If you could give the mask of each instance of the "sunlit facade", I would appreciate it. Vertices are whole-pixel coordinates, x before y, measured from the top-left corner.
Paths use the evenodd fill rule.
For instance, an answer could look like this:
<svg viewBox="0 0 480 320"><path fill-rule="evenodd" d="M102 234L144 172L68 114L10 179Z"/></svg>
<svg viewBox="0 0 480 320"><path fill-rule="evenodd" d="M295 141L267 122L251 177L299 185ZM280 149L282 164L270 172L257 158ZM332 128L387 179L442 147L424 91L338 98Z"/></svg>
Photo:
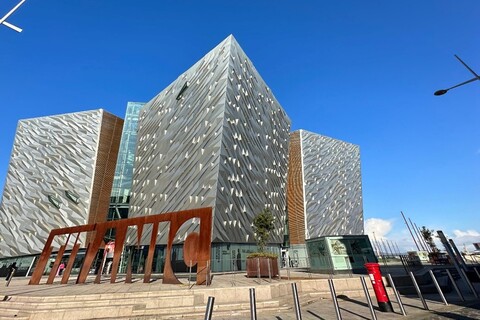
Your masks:
<svg viewBox="0 0 480 320"><path fill-rule="evenodd" d="M8 257L41 253L51 229L88 224L105 221L107 217L113 176L123 122L123 120L99 108L99 110L80 112L22 120L18 124L0 208L0 257ZM57 249L67 240L57 236L52 244ZM79 243L85 245L88 240L84 237L79 239Z"/></svg>
<svg viewBox="0 0 480 320"><path fill-rule="evenodd" d="M221 246L219 261L240 251L243 259L248 252L255 251L255 242L251 225L254 216L267 207L275 217L275 230L270 241L279 245L283 242L286 214L286 190L288 147L290 120L251 62L233 37L229 36L198 62L182 74L171 84L145 105L140 114L138 130L138 138L129 215L131 217L204 207L214 207L213 228L213 257L217 256L215 247ZM181 243L187 234L197 229L197 220L183 226L177 234L176 241ZM160 226L159 233L160 243L164 243L169 226Z"/></svg>
<svg viewBox="0 0 480 320"><path fill-rule="evenodd" d="M290 250L290 257L308 264L305 244L306 240L323 236L362 235L364 230L362 188L360 158L360 148L356 145L304 130L299 130L291 133L290 139L287 200L288 208Z"/></svg>

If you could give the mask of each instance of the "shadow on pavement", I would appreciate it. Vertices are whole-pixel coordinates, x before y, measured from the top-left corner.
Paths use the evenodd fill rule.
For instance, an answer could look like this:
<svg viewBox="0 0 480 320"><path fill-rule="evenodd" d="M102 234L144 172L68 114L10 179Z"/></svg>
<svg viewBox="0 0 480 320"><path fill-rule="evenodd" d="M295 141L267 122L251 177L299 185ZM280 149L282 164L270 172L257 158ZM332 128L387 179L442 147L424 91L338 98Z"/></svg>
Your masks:
<svg viewBox="0 0 480 320"><path fill-rule="evenodd" d="M465 316L452 312L431 312L434 314L430 314L428 317L428 319L446 319L465 320L478 320L478 318L477 316L473 318L469 316ZM436 316L440 317L438 318L434 317Z"/></svg>
<svg viewBox="0 0 480 320"><path fill-rule="evenodd" d="M421 310L426 310L421 306L419 306L406 303L403 303L404 307L408 307L406 306L413 308ZM428 303L427 304L428 306Z"/></svg>
<svg viewBox="0 0 480 320"><path fill-rule="evenodd" d="M346 301L357 304L364 307L368 308L369 307L367 303L357 300L347 297L349 296L343 295L338 295L337 298ZM374 310L376 311L380 311L380 310L377 306L373 305Z"/></svg>
<svg viewBox="0 0 480 320"><path fill-rule="evenodd" d="M321 320L326 320L326 319L320 316L314 312L310 310L308 310L306 311L315 317Z"/></svg>
<svg viewBox="0 0 480 320"><path fill-rule="evenodd" d="M341 307L339 308L343 314L343 312L347 312L358 317L362 319L370 320L370 318L364 316L349 310Z"/></svg>

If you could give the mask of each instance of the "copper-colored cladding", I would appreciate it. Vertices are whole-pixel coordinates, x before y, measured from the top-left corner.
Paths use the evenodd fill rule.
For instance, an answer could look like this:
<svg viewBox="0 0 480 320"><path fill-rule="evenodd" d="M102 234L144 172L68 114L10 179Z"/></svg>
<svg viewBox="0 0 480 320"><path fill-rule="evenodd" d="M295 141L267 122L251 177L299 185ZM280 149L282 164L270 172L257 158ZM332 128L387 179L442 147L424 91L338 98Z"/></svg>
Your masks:
<svg viewBox="0 0 480 320"><path fill-rule="evenodd" d="M61 260L65 251L66 246L64 245L62 245L59 250L55 260L52 268L49 275L47 282L47 284L52 284L57 274L58 269L61 262Z"/></svg>
<svg viewBox="0 0 480 320"><path fill-rule="evenodd" d="M198 242L199 244L199 234L194 232L194 233L189 234L187 238L184 243L184 260L185 264L189 267L191 267L197 264Z"/></svg>
<svg viewBox="0 0 480 320"><path fill-rule="evenodd" d="M123 124L123 120L107 112L104 112L102 120L99 143L96 157L95 170L90 209L87 223L92 224L100 222L105 222L107 219L107 215L110 203L110 197L115 171ZM93 241L93 234L87 234L86 243Z"/></svg>
<svg viewBox="0 0 480 320"><path fill-rule="evenodd" d="M127 269L125 283L132 283L132 256L131 252L130 252L127 259Z"/></svg>
<svg viewBox="0 0 480 320"><path fill-rule="evenodd" d="M152 235L150 243L146 262L145 263L145 272L144 283L146 283L150 282L150 278L153 260L153 257L155 249L156 241L156 237L158 233L158 223L154 223L153 226L151 233Z"/></svg>
<svg viewBox="0 0 480 320"><path fill-rule="evenodd" d="M56 229L51 231L29 284L39 284L53 248L51 244L55 236L68 235L86 232L90 232L94 236L93 240L88 246L83 264L77 279L76 284L85 282L94 259L99 249L103 244L103 238L107 230L116 228L115 248L113 262L113 266L117 266L112 271L111 282L115 282L120 258L128 226L136 226L138 231L137 245L139 246L144 224L153 224L153 230L157 229L160 222L170 222L169 234L165 259L163 282L172 284L180 283L172 269L170 260L173 240L179 228L188 220L194 218L200 218L200 235L190 237L197 240L195 245L189 242L186 249L188 257L192 256L191 250L196 250L198 259L197 266L197 284L207 284L207 278L210 271L209 267L211 244L212 216L212 208L203 208L190 210L166 213L86 225ZM146 261L144 282L149 282L151 275L151 266L155 249L150 248ZM62 246L57 254L55 265L49 276L55 275L60 261L68 244ZM157 232L151 232L150 247L156 243ZM131 266L127 271L126 283L131 281ZM72 264L71 259L75 259L76 252L71 255L67 264L68 266ZM74 252L76 247L74 244Z"/></svg>
<svg viewBox="0 0 480 320"><path fill-rule="evenodd" d="M115 283L116 278L120 261L120 259L122 252L121 250L114 250L114 257L111 272L111 283ZM128 226L124 225L117 227L116 235L115 239L116 243L123 244L125 240L126 233L128 228ZM127 274L128 272L128 267L127 269Z"/></svg>
<svg viewBox="0 0 480 320"><path fill-rule="evenodd" d="M60 264L61 264L64 252L65 252L66 246L68 244L71 234L69 234L66 239L65 244L61 246L58 252L53 266L50 272L49 279L48 277L47 283L49 284L53 283L54 280L58 270Z"/></svg>
<svg viewBox="0 0 480 320"><path fill-rule="evenodd" d="M290 134L289 155L288 175L287 184L287 197L288 221L290 244L305 244L305 223L304 206L303 183L302 164L301 139L300 132L298 131Z"/></svg>
<svg viewBox="0 0 480 320"><path fill-rule="evenodd" d="M53 248L51 245L53 240L55 236L60 235L70 234L82 232L88 232L94 230L95 225L87 225L83 226L79 226L52 230L50 233L44 248L40 256L36 267L33 273L29 284L38 284L41 278L53 250ZM69 260L73 258L70 256Z"/></svg>
<svg viewBox="0 0 480 320"><path fill-rule="evenodd" d="M71 252L70 257L68 261L68 263L65 269L62 277L61 284L67 284L68 282L69 277L75 261L76 255L77 255L80 248L80 245L76 243L75 243Z"/></svg>
<svg viewBox="0 0 480 320"><path fill-rule="evenodd" d="M257 258L251 258L247 259L247 277L258 277L259 272L261 277L278 277L279 275L278 263L276 258L259 257Z"/></svg>

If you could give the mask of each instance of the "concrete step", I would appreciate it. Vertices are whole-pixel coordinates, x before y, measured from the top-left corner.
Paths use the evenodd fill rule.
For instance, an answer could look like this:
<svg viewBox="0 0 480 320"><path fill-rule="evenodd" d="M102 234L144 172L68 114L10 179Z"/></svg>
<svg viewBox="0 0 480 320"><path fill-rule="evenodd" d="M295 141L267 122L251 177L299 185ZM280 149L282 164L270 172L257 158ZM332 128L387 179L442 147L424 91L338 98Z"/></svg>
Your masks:
<svg viewBox="0 0 480 320"><path fill-rule="evenodd" d="M17 316L16 318L39 320L48 319L65 319L69 320L84 319L152 319L203 318L206 310L206 301L208 296L215 296L214 314L227 318L231 315L244 316L248 317L250 311L249 298L249 287L206 288L200 287L192 289L182 288L174 290L164 290L148 291L155 288L142 287L143 291L97 294L83 294L83 290L75 295L70 292L70 295L62 295L66 290L60 286L57 292L57 296L9 296L7 301L0 301L0 316L3 308L7 317ZM290 282L274 283L268 286L256 285L257 309L258 313L265 313L269 310L273 311L292 310L294 305ZM298 285L301 306L323 299L331 299L328 283L325 279L299 280ZM347 279L334 279L337 295L344 295L350 297L357 297L364 294L358 279L349 278ZM132 285L128 290L137 290ZM111 291L116 290L114 284Z"/></svg>
<svg viewBox="0 0 480 320"><path fill-rule="evenodd" d="M100 319L106 317L124 317L132 314L133 306L129 305L124 306L108 306L91 308L87 308L45 309L18 310L14 319L46 320L61 319L68 319L72 320L83 319L92 319L96 318ZM12 317L8 318L12 320Z"/></svg>
<svg viewBox="0 0 480 320"><path fill-rule="evenodd" d="M126 319L137 318L141 319L146 318L158 319L193 318L203 316L207 307L203 302L203 297L199 295L164 297L160 299L152 298L134 299L91 301L93 300L75 300L64 302L40 302L30 303L21 298L22 301L5 301L0 305L0 309L6 318L41 320L48 319L68 319L72 320L81 319ZM214 309L215 314L222 314L223 316L249 314L250 307L250 303L231 303L227 304L218 304L214 305ZM257 302L257 309L259 312L265 310L279 310L292 308L287 304L283 303L278 300Z"/></svg>
<svg viewBox="0 0 480 320"><path fill-rule="evenodd" d="M4 319L20 319L41 320L68 319L72 320L89 319L171 319L187 318L192 319L199 318L203 319L206 309L205 305L172 308L170 307L147 308L139 305L118 305L116 306L107 306L91 308L67 308L18 310L4 313ZM246 315L250 315L250 307L249 303L238 303L236 304L220 304L214 305L213 311L215 316L221 316L225 317ZM292 307L288 305L281 305L279 301L266 301L257 303L257 311L261 312L289 310ZM4 308L2 311L8 310Z"/></svg>
<svg viewBox="0 0 480 320"><path fill-rule="evenodd" d="M5 307L12 309L27 310L46 310L57 309L80 308L90 308L101 307L107 305L111 306L126 305L137 305L146 308L169 307L169 308L191 306L203 303L203 295L187 294L189 295L159 296L161 297L133 297L125 296L106 299L99 299L95 300L87 299L75 299L75 297L56 297L56 299L47 299L47 301L39 301L39 299L31 299L34 301L28 301L28 299L16 299L13 296L11 300L4 303Z"/></svg>
<svg viewBox="0 0 480 320"><path fill-rule="evenodd" d="M25 320L29 320L29 317L25 317L21 316L20 317L15 315L11 316L10 315L6 316L0 314L0 320L10 320L14 319Z"/></svg>
<svg viewBox="0 0 480 320"><path fill-rule="evenodd" d="M28 317L20 316L18 315L19 311L18 309L6 309L2 308L2 304L0 304L0 320L9 319L28 319Z"/></svg>
<svg viewBox="0 0 480 320"><path fill-rule="evenodd" d="M206 306L199 306L194 308L194 310L178 310L174 313L164 314L134 315L126 317L102 318L104 320L127 320L125 319L134 320L150 320L157 319L155 320L178 319L204 319L206 310ZM250 317L250 308L244 308L236 309L236 306L228 305L214 305L213 312L213 318L221 317L226 318L233 316L238 317L243 315L246 319ZM258 314L262 313L267 314L275 312L287 312L293 308L290 306L278 305L280 306L266 307L259 308L257 305L257 312Z"/></svg>
<svg viewBox="0 0 480 320"><path fill-rule="evenodd" d="M163 315L188 314L201 312L205 312L207 306L202 304L188 307L178 308L149 308L141 309L139 308L132 311L132 316L140 316ZM238 312L244 310L250 310L250 303L230 303L228 304L214 304L213 310L217 312ZM257 302L257 309L276 308L280 307L280 301L276 300L271 301Z"/></svg>
<svg viewBox="0 0 480 320"><path fill-rule="evenodd" d="M187 290L160 290L158 291L143 291L133 292L113 293L91 294L65 295L61 296L63 300L68 301L85 301L112 300L130 298L130 299L141 298L155 298L177 296L181 296L191 294L195 291ZM13 300L17 301L38 302L57 302L60 296L33 296L13 295L8 297L10 302Z"/></svg>

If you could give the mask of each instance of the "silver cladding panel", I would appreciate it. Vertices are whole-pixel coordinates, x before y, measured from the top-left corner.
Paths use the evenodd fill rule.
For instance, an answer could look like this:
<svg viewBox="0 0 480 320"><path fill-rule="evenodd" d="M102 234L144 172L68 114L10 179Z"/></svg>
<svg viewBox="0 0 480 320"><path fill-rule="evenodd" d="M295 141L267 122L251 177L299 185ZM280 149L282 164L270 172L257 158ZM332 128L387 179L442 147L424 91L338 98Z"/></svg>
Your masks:
<svg viewBox="0 0 480 320"><path fill-rule="evenodd" d="M356 145L303 130L300 130L301 136L304 183L306 231L306 239L330 235L363 235L363 213L362 190L360 158L360 148Z"/></svg>
<svg viewBox="0 0 480 320"><path fill-rule="evenodd" d="M22 120L18 124L0 209L0 257L34 254L41 252L51 229L87 224L96 156L103 110L90 111ZM74 203L65 196L66 189L79 197L79 204ZM48 199L49 194L55 196L61 207L57 209ZM57 248L62 244L55 240L53 246ZM85 242L83 237L80 241Z"/></svg>
<svg viewBox="0 0 480 320"><path fill-rule="evenodd" d="M214 212L212 241L243 243L254 241L251 225L252 218L265 208L270 208L276 218L276 229L271 241L280 244L283 240L286 199L285 191L290 120L234 38L229 36L146 105L141 111L131 201L130 216L138 216L203 207L214 207ZM184 240L186 235L197 227L197 220L184 227L177 233L176 241ZM167 226L160 226L161 242L165 242ZM188 88L178 97L181 90L188 81Z"/></svg>

